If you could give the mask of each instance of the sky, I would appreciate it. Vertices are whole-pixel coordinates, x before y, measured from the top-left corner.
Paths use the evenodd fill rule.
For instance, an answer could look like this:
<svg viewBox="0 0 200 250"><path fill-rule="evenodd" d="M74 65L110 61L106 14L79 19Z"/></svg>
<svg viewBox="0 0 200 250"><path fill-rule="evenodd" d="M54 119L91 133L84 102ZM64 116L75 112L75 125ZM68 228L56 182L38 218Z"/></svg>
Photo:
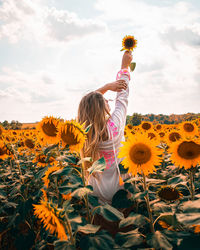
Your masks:
<svg viewBox="0 0 200 250"><path fill-rule="evenodd" d="M137 113L146 114L150 113L159 114L181 114L189 112L200 113L200 0L194 0L187 1L171 0L62 0L0 0L0 121L9 120L16 120L20 122L34 122L39 121L45 116L52 116L70 120L76 118L80 100L86 94L116 80L116 74L120 70L123 53L121 49L123 36L132 35L137 39L138 43L133 53L133 60L136 64L135 72L131 72L131 80L129 84L129 99L127 115ZM104 97L109 99L115 99L116 92L108 91ZM114 110L114 100L111 104L111 112Z"/></svg>

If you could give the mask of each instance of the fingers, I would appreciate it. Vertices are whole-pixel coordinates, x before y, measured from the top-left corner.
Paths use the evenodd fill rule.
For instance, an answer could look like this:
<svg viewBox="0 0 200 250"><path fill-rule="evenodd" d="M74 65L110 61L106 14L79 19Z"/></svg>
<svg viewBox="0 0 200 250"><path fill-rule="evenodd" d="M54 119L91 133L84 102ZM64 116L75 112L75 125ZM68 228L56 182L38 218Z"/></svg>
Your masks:
<svg viewBox="0 0 200 250"><path fill-rule="evenodd" d="M125 80L121 80L119 83L119 87L121 88L125 88L126 89L127 88L127 84Z"/></svg>

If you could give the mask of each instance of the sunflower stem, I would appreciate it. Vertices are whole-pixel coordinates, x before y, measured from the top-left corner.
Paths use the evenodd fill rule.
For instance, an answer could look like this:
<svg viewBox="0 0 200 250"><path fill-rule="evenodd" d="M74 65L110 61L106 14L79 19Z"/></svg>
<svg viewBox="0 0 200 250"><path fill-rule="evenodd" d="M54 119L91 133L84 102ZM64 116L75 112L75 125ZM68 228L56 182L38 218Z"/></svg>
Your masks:
<svg viewBox="0 0 200 250"><path fill-rule="evenodd" d="M194 176L195 172L194 171L196 170L192 169L190 171L189 169L190 182L191 196L191 200L194 200L195 191L194 182Z"/></svg>
<svg viewBox="0 0 200 250"><path fill-rule="evenodd" d="M22 172L19 164L18 159L14 153L15 164L16 163L19 170L19 175L21 184L24 184L24 181L22 177Z"/></svg>
<svg viewBox="0 0 200 250"><path fill-rule="evenodd" d="M84 161L82 159L82 155L81 157L82 162L81 165L82 173L82 177L84 188L86 186L85 175L85 170ZM87 193L85 196L86 202L86 206L88 217L89 222L91 225L91 216L89 208L88 195Z"/></svg>
<svg viewBox="0 0 200 250"><path fill-rule="evenodd" d="M75 245L75 238L74 240L73 235L71 225L68 218L67 214L65 213L66 224L68 224L66 226L68 233L70 237L70 242L71 240L72 245Z"/></svg>
<svg viewBox="0 0 200 250"><path fill-rule="evenodd" d="M148 213L150 222L150 229L152 233L155 233L154 226L153 227L153 222L152 211L150 207L149 198L148 189L146 183L146 178L143 172L142 173L143 179L143 183L144 191L147 191L146 197L146 201Z"/></svg>

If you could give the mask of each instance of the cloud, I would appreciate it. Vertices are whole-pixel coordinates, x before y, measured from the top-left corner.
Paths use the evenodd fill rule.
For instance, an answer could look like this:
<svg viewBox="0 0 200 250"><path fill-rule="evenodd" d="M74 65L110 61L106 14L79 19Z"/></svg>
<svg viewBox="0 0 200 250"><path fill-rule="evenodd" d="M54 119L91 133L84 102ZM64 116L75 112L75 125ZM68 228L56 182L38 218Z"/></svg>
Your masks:
<svg viewBox="0 0 200 250"><path fill-rule="evenodd" d="M193 31L193 27L187 28L180 30L179 30L174 27L170 27L165 33L161 34L161 38L172 47L172 48L176 50L179 45L183 43L189 45L189 46L199 48L200 44L200 28L199 26L199 31Z"/></svg>
<svg viewBox="0 0 200 250"><path fill-rule="evenodd" d="M45 45L46 46L54 46L56 42L66 42L95 33L101 32L105 32L106 28L105 23L99 21L94 19L82 19L78 17L75 13L64 10L59 10L45 6L39 1L30 1L22 0L18 1L12 0L4 0L0 8L0 17L1 21L0 30L0 39L6 37L12 43L16 43L21 40L36 41Z"/></svg>
<svg viewBox="0 0 200 250"><path fill-rule="evenodd" d="M64 10L66 11L57 10L54 8L52 8L48 10L48 12L47 16L45 20L48 30L48 33L49 37L58 41L71 41L71 40L91 34L100 32L104 32L106 29L106 25L102 22L96 20L86 19L79 19L78 16L74 13L69 13L71 12Z"/></svg>

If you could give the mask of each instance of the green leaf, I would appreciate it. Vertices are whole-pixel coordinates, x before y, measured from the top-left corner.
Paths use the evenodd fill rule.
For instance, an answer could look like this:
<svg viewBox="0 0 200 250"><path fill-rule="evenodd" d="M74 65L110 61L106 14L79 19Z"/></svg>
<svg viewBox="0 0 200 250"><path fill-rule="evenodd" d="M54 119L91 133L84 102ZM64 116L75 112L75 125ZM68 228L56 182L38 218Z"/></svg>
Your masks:
<svg viewBox="0 0 200 250"><path fill-rule="evenodd" d="M169 226L171 226L175 228L178 228L180 224L178 220L177 221L177 217L176 214L170 213L163 213L165 214L161 214L159 218L159 220L166 222Z"/></svg>
<svg viewBox="0 0 200 250"><path fill-rule="evenodd" d="M90 124L90 126L89 124L85 130L86 133L88 133L90 129L93 124Z"/></svg>
<svg viewBox="0 0 200 250"><path fill-rule="evenodd" d="M97 225L88 224L84 226L78 226L78 227L77 231L81 232L85 234L94 234L99 230L101 226Z"/></svg>
<svg viewBox="0 0 200 250"><path fill-rule="evenodd" d="M91 167L86 170L90 173L88 174L91 174L97 172L103 172L106 167L106 162L104 157L103 157L99 159L93 163Z"/></svg>
<svg viewBox="0 0 200 250"><path fill-rule="evenodd" d="M172 246L166 238L160 231L156 231L156 232L152 234L148 234L146 240L148 244L152 247L156 249L162 249L167 250L172 249Z"/></svg>
<svg viewBox="0 0 200 250"><path fill-rule="evenodd" d="M122 190L118 190L114 195L112 199L112 206L116 208L126 208L131 207L132 203L133 204L131 200L127 198L127 196L128 192L126 190L120 189Z"/></svg>
<svg viewBox="0 0 200 250"><path fill-rule="evenodd" d="M124 190L125 189L134 194L141 192L139 191L141 190L136 187L136 186L131 183L127 182L125 182L124 186Z"/></svg>
<svg viewBox="0 0 200 250"><path fill-rule="evenodd" d="M88 196L88 200L90 204L94 207L99 206L100 205L98 201L98 197L97 197L93 195L89 194Z"/></svg>
<svg viewBox="0 0 200 250"><path fill-rule="evenodd" d="M198 225L200 225L200 213L187 213L179 214L177 213L176 215L179 222L187 226Z"/></svg>
<svg viewBox="0 0 200 250"><path fill-rule="evenodd" d="M136 64L137 63L133 62L130 64L130 71L133 72L135 70Z"/></svg>
<svg viewBox="0 0 200 250"><path fill-rule="evenodd" d="M120 51L124 51L123 47Z"/></svg>
<svg viewBox="0 0 200 250"><path fill-rule="evenodd" d="M92 193L92 192L91 188L86 187L83 187L79 188L73 191L71 195L73 197L81 198L85 196L87 194Z"/></svg>
<svg viewBox="0 0 200 250"><path fill-rule="evenodd" d="M143 243L143 239L142 235L138 232L138 229L134 230L133 230L126 233L120 232L116 234L115 239L116 243L122 247L127 248L129 248L133 246L137 246Z"/></svg>
<svg viewBox="0 0 200 250"><path fill-rule="evenodd" d="M187 180L188 177L183 175L184 174L180 174L176 176L169 179L168 180L168 185L179 184L182 182L188 181Z"/></svg>
<svg viewBox="0 0 200 250"><path fill-rule="evenodd" d="M131 200L140 199L145 199L143 198L147 195L148 191L147 190L143 192L140 192L136 193L131 196Z"/></svg>
<svg viewBox="0 0 200 250"><path fill-rule="evenodd" d="M63 207L66 213L66 214L70 213L74 211L74 209L71 204L70 201L71 200L67 200L63 203Z"/></svg>
<svg viewBox="0 0 200 250"><path fill-rule="evenodd" d="M92 158L90 157L87 157L83 158L76 164L79 165L86 161L88 162L92 162Z"/></svg>
<svg viewBox="0 0 200 250"><path fill-rule="evenodd" d="M109 235L107 231L103 230L101 230L95 234L87 235L81 237L80 242L80 249L95 250L97 249L100 250L114 249L115 242L114 242L113 238Z"/></svg>
<svg viewBox="0 0 200 250"><path fill-rule="evenodd" d="M172 210L170 206L163 202L156 202L156 203L152 205L152 209L155 214L156 215L160 215L162 213L167 213L172 212Z"/></svg>
<svg viewBox="0 0 200 250"><path fill-rule="evenodd" d="M64 157L64 161L70 163L75 164L76 166L77 162L77 158L75 156L71 155L68 155Z"/></svg>
<svg viewBox="0 0 200 250"><path fill-rule="evenodd" d="M148 222L148 218L147 218L144 216L140 214L134 214L132 215L130 217L130 215L126 218L124 218L124 219L120 221L119 226L119 228L125 227L130 225L134 225L139 227L144 225Z"/></svg>
<svg viewBox="0 0 200 250"><path fill-rule="evenodd" d="M106 220L111 221L118 221L123 219L124 217L123 213L122 213L113 207L108 204L107 204L103 206L101 206L99 207L94 210L94 214L96 213L102 215Z"/></svg>
<svg viewBox="0 0 200 250"><path fill-rule="evenodd" d="M71 244L67 241L57 240L58 241L54 241L55 250L76 250L76 247L72 245L68 245Z"/></svg>
<svg viewBox="0 0 200 250"><path fill-rule="evenodd" d="M80 183L74 183L76 184L71 184L63 186L58 187L60 193L63 194L68 194L74 190L75 189L76 189L81 186Z"/></svg>
<svg viewBox="0 0 200 250"><path fill-rule="evenodd" d="M50 151L53 149L54 149L59 146L57 145L60 143L55 144L51 145L46 148L45 147L44 154L45 155Z"/></svg>
<svg viewBox="0 0 200 250"><path fill-rule="evenodd" d="M192 201L188 201L184 202L180 205L180 210L184 212L185 213L200 213L200 199L197 200Z"/></svg>

